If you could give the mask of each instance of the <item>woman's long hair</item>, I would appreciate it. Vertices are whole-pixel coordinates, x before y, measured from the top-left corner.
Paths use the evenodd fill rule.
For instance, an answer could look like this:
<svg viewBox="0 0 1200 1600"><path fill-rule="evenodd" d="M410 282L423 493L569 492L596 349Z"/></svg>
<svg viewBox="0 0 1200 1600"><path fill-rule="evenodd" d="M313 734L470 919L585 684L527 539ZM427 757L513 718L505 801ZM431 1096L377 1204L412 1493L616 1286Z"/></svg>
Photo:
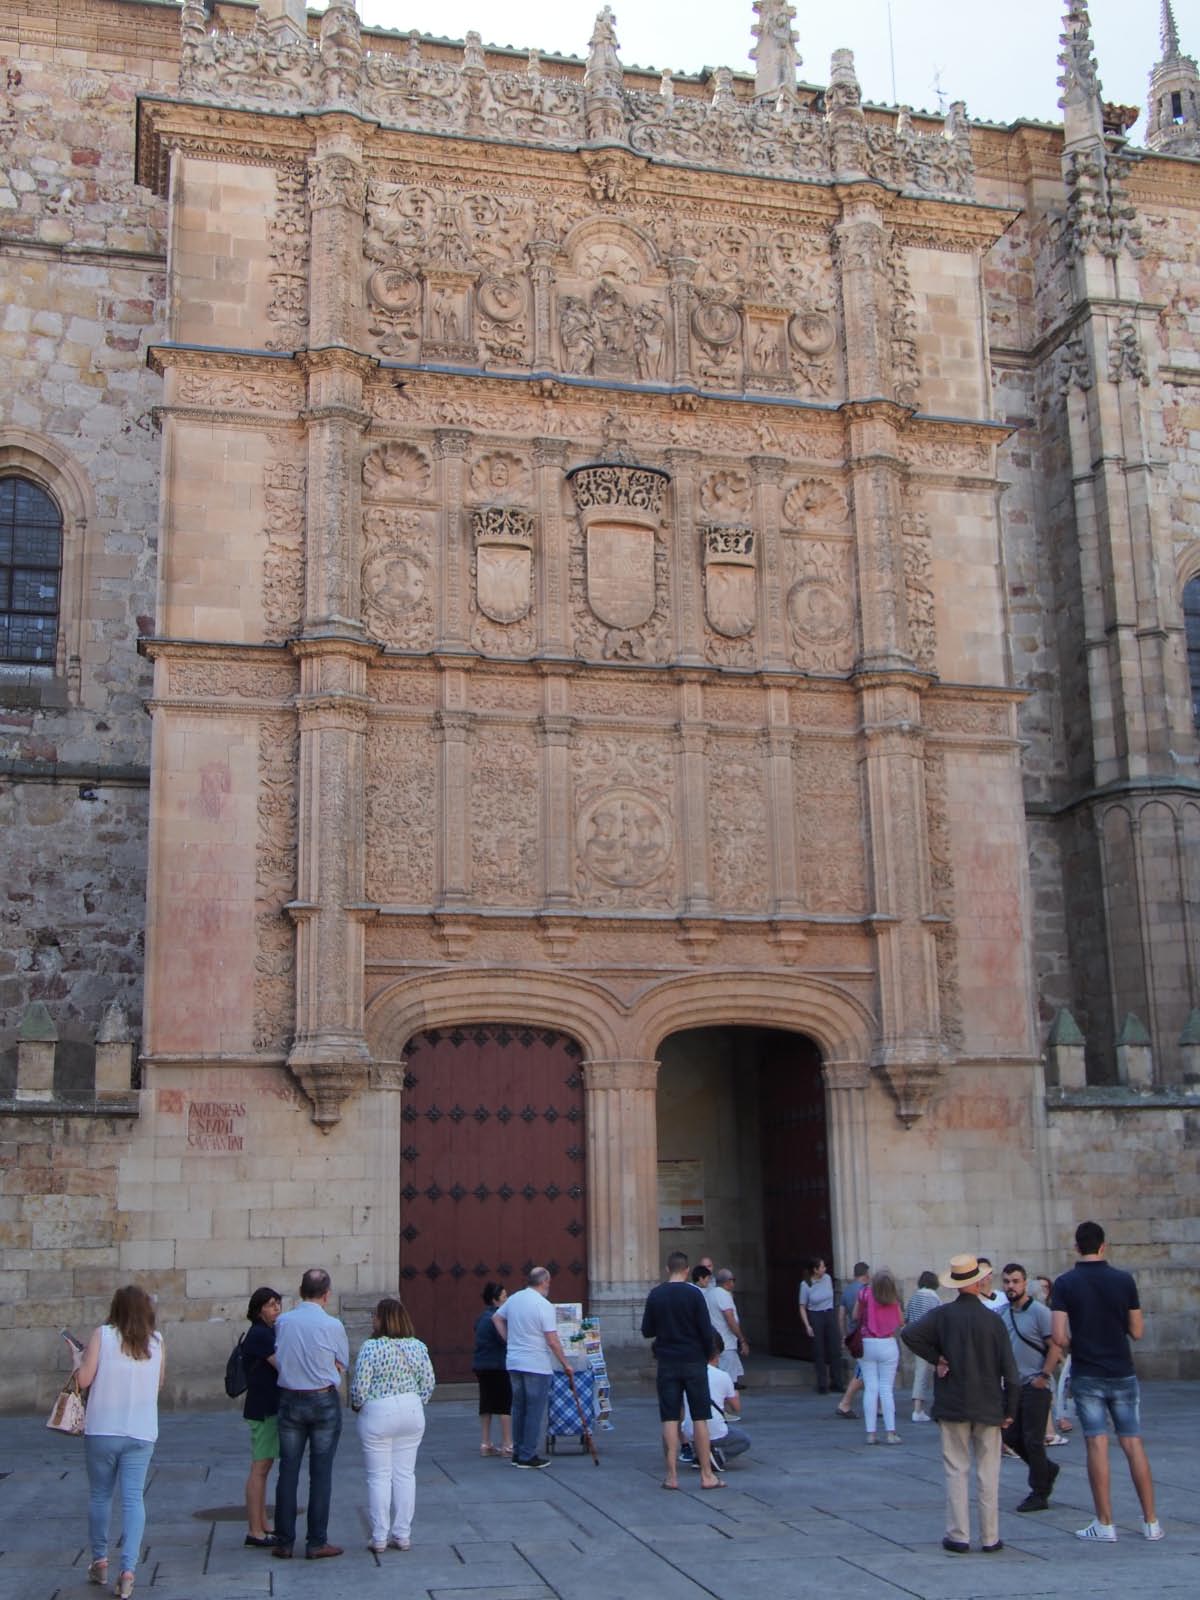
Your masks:
<svg viewBox="0 0 1200 1600"><path fill-rule="evenodd" d="M137 1285L128 1285L118 1289L113 1295L107 1322L118 1331L124 1353L135 1360L149 1360L151 1353L151 1341L156 1325L156 1312L149 1295Z"/></svg>
<svg viewBox="0 0 1200 1600"><path fill-rule="evenodd" d="M871 1282L872 1297L878 1305L885 1306L898 1304L900 1296L896 1280L889 1268L884 1267L879 1269L872 1277Z"/></svg>
<svg viewBox="0 0 1200 1600"><path fill-rule="evenodd" d="M377 1331L376 1336L387 1338L414 1338L414 1328L409 1313L398 1298L384 1298L375 1307L375 1316Z"/></svg>

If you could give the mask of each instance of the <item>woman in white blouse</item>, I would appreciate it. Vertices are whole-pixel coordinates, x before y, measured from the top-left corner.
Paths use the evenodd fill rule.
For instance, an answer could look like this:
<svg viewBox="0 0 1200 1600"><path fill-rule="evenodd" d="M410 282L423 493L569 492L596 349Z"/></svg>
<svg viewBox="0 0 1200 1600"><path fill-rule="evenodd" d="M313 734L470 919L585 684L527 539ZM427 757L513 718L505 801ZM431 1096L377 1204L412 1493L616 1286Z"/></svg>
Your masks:
<svg viewBox="0 0 1200 1600"><path fill-rule="evenodd" d="M359 1414L358 1426L366 1470L371 1536L368 1548L377 1555L390 1548L408 1551L415 1500L415 1460L425 1427L424 1408L436 1385L427 1347L415 1337L411 1319L399 1299L385 1298L378 1303L373 1318L373 1336L362 1344L355 1363L350 1390L351 1407Z"/></svg>
<svg viewBox="0 0 1200 1600"><path fill-rule="evenodd" d="M145 1524L144 1485L158 1432L158 1397L165 1371L162 1338L155 1330L155 1308L149 1296L139 1287L130 1284L114 1293L107 1322L94 1330L77 1369L80 1388L89 1390L85 1426L85 1459L90 1491L89 1532L92 1558L88 1570L89 1581L103 1586L108 1578L108 1531L114 1490L119 1487L122 1512L122 1569L114 1592L124 1600L132 1595Z"/></svg>

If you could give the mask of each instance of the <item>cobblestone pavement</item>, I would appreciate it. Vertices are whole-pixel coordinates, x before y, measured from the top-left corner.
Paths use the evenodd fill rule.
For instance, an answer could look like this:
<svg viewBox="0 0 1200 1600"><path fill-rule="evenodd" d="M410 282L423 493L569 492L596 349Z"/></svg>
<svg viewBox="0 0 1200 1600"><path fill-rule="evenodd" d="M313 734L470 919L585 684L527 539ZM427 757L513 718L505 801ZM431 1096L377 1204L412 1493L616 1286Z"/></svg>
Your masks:
<svg viewBox="0 0 1200 1600"><path fill-rule="evenodd" d="M833 1418L831 1401L808 1393L757 1391L747 1399L745 1422L754 1450L729 1468L724 1492L698 1493L698 1474L683 1472L684 1493L663 1493L654 1402L617 1395L616 1430L599 1434L600 1466L564 1447L548 1471L526 1473L478 1455L475 1407L463 1399L432 1404L418 1464L418 1496L412 1551L375 1557L366 1550L365 1495L359 1445L349 1416L337 1460L330 1534L347 1552L337 1561L283 1563L242 1546L241 1496L248 1452L245 1426L236 1413L165 1415L148 1486L146 1548L136 1593L159 1600L239 1600L398 1596L413 1600L768 1600L837 1595L838 1600L965 1600L1011 1592L1025 1600L1147 1591L1194 1600L1200 1592L1200 1511L1195 1490L1200 1384L1144 1385L1144 1424L1167 1540L1144 1542L1124 1460L1113 1450L1118 1544L1083 1546L1072 1535L1091 1515L1080 1436L1052 1455L1064 1469L1049 1513L1015 1515L1026 1484L1020 1462L1004 1462L1001 1493L1003 1553L957 1557L942 1553L942 1483L936 1426L911 1426L901 1405L901 1448L866 1448L861 1426ZM0 1600L59 1600L101 1593L86 1583L86 1483L80 1441L49 1433L38 1419L2 1419L0 1434Z"/></svg>

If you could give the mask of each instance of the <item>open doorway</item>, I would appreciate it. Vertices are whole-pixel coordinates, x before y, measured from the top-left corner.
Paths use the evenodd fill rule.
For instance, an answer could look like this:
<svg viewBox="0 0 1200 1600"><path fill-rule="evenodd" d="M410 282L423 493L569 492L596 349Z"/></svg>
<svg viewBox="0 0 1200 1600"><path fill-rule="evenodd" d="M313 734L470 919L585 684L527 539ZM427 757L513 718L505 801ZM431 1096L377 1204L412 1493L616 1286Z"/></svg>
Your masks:
<svg viewBox="0 0 1200 1600"><path fill-rule="evenodd" d="M808 1358L810 1351L797 1314L798 1284L810 1258L822 1255L833 1271L832 1250L825 1100L819 1048L808 1037L775 1029L728 1026L682 1031L667 1038L659 1048L658 1151L660 1166L660 1257L679 1247L695 1262L703 1253L736 1270L739 1314L752 1347L776 1356Z"/></svg>

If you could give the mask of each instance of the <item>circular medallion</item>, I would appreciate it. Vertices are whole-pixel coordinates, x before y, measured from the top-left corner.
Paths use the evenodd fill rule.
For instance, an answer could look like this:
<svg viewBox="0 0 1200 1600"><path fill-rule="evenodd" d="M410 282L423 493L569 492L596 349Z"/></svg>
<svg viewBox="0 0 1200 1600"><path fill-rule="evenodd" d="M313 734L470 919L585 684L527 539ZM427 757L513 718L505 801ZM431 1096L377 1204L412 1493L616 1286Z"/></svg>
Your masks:
<svg viewBox="0 0 1200 1600"><path fill-rule="evenodd" d="M652 882L669 863L673 844L673 829L669 813L652 797L634 789L616 788L597 796L583 811L577 823L577 839L580 855L595 876L616 887L637 887Z"/></svg>
<svg viewBox="0 0 1200 1600"><path fill-rule="evenodd" d="M787 603L790 623L795 637L821 645L834 644L845 637L850 627L851 615L847 599L826 579L813 578L800 580L791 588Z"/></svg>
<svg viewBox="0 0 1200 1600"><path fill-rule="evenodd" d="M374 303L385 310L395 313L413 312L417 309L420 299L420 285L415 276L403 270L380 268L371 275L368 284L369 294Z"/></svg>
<svg viewBox="0 0 1200 1600"><path fill-rule="evenodd" d="M525 308L525 296L523 286L515 279L497 276L484 278L478 288L478 304L482 313L494 322L507 324L519 319Z"/></svg>
<svg viewBox="0 0 1200 1600"><path fill-rule="evenodd" d="M364 602L391 617L402 617L417 609L425 598L428 590L428 569L423 559L407 549L392 547L373 554L362 566L362 590Z"/></svg>
<svg viewBox="0 0 1200 1600"><path fill-rule="evenodd" d="M810 311L793 314L788 325L789 338L794 348L800 353L810 357L818 357L828 352L835 342L836 332L832 318L820 312Z"/></svg>
<svg viewBox="0 0 1200 1600"><path fill-rule="evenodd" d="M730 345L740 333L741 321L739 314L733 306L721 301L710 301L696 306L692 315L692 327L697 336L710 345L721 347Z"/></svg>

